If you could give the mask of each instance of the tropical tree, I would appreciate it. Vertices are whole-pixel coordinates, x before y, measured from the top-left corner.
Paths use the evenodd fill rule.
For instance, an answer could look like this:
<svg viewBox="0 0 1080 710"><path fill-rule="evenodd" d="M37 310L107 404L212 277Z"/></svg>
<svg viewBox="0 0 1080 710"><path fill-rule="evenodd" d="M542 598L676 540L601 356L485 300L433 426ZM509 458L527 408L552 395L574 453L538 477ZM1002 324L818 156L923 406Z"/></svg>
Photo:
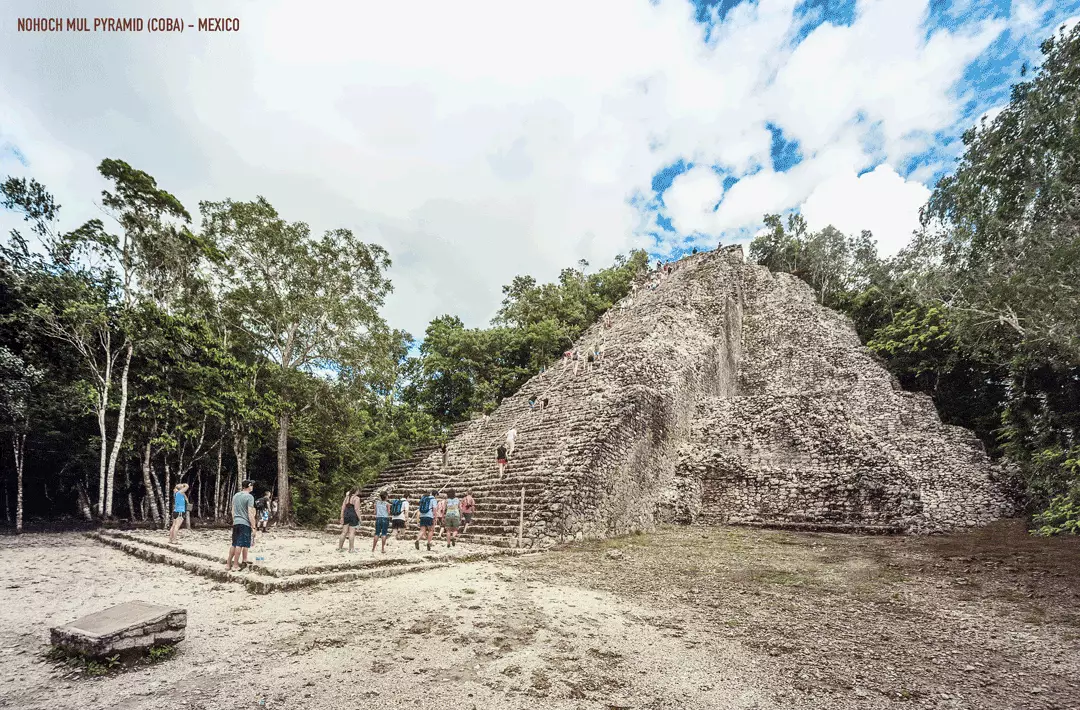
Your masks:
<svg viewBox="0 0 1080 710"><path fill-rule="evenodd" d="M224 251L228 264L219 273L228 321L241 329L279 371L278 381L286 391L288 382L296 382L291 373L335 372L345 357L363 357L375 347L377 335L387 330L378 310L391 287L383 272L391 265L386 251L378 245L362 243L349 229L327 231L322 238L314 238L305 222L287 223L267 201L261 197L253 202L201 202L204 234ZM285 393L279 413L277 442L279 514L284 520L292 517L288 462L289 424L298 404Z"/></svg>

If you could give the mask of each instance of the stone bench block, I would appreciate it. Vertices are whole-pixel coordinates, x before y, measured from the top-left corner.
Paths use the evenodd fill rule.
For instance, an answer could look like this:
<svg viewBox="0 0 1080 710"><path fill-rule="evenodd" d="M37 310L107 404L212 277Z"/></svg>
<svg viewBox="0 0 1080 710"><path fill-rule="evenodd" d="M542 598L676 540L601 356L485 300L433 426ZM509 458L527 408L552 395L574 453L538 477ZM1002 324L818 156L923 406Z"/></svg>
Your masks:
<svg viewBox="0 0 1080 710"><path fill-rule="evenodd" d="M92 657L105 657L117 654L145 651L154 646L165 644L174 644L184 639L187 619L186 610L138 601L118 605L51 629L51 644L66 650Z"/></svg>

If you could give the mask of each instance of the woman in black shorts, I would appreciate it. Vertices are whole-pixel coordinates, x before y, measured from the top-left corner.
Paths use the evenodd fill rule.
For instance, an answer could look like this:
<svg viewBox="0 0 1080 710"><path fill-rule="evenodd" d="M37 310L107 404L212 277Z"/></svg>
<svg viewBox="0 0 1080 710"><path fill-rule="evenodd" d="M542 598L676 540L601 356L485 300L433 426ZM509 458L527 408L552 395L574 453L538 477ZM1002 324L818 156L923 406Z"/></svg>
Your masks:
<svg viewBox="0 0 1080 710"><path fill-rule="evenodd" d="M359 495L359 489L349 489L343 501L341 510L340 523L342 525L338 551L343 551L343 547L346 537L349 542L349 552L354 553L354 540L356 532L360 526L359 510L361 503Z"/></svg>

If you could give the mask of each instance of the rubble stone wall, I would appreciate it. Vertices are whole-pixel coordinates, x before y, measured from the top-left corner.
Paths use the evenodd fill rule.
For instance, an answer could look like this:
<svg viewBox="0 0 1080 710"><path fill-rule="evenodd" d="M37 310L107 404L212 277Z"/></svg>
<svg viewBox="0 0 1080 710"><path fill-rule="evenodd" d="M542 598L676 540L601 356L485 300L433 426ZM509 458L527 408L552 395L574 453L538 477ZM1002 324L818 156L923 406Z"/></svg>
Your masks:
<svg viewBox="0 0 1080 710"><path fill-rule="evenodd" d="M706 401L700 405L692 445L685 448L680 464L681 476L701 481L704 519L727 522L826 523L854 526L884 526L910 532L931 532L982 524L1008 513L1008 506L980 441L967 430L942 423L929 396L905 391L861 344L849 320L817 304L810 287L792 275L771 273L763 267L747 266L741 272L745 301L742 358L737 396L725 401Z"/></svg>

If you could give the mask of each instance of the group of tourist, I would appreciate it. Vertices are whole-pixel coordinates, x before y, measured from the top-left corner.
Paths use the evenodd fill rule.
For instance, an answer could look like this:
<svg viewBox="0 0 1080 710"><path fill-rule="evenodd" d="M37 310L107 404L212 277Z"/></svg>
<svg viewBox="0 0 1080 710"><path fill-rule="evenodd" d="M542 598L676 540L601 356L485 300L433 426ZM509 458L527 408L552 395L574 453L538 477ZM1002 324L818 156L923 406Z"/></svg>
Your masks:
<svg viewBox="0 0 1080 710"><path fill-rule="evenodd" d="M190 486L186 483L179 483L173 488L172 499L171 525L169 531L169 544L178 544L179 532L186 520L190 520L191 505L187 495ZM255 529L267 533L271 516L276 514L277 502L272 499L272 493L268 490L261 496L253 501L253 508L256 515L251 519Z"/></svg>
<svg viewBox="0 0 1080 710"><path fill-rule="evenodd" d="M419 550L422 542L426 542L427 550L431 550L435 540L442 540L445 534L447 548L456 546L459 535L468 529L476 509L476 502L469 490L460 499L453 488L441 494L433 490L421 496L411 518L416 522L418 529L414 542L415 549ZM387 542L393 529L395 539L404 540L408 534L411 506L407 494L403 493L391 500L384 490L371 505L371 511L374 516L373 554L381 543L381 552L385 554ZM361 489L357 488L347 492L342 502L340 520L341 529L338 552L344 551L344 543L348 540L350 553L355 553L355 536L361 524L360 511L363 504L359 494Z"/></svg>
<svg viewBox="0 0 1080 710"><path fill-rule="evenodd" d="M592 343L592 345L582 350L576 347L566 351L563 354L563 370L568 369L572 363L573 366L573 373L576 375L584 362L587 371L591 371L602 362L606 349L606 344L604 340L597 340Z"/></svg>

